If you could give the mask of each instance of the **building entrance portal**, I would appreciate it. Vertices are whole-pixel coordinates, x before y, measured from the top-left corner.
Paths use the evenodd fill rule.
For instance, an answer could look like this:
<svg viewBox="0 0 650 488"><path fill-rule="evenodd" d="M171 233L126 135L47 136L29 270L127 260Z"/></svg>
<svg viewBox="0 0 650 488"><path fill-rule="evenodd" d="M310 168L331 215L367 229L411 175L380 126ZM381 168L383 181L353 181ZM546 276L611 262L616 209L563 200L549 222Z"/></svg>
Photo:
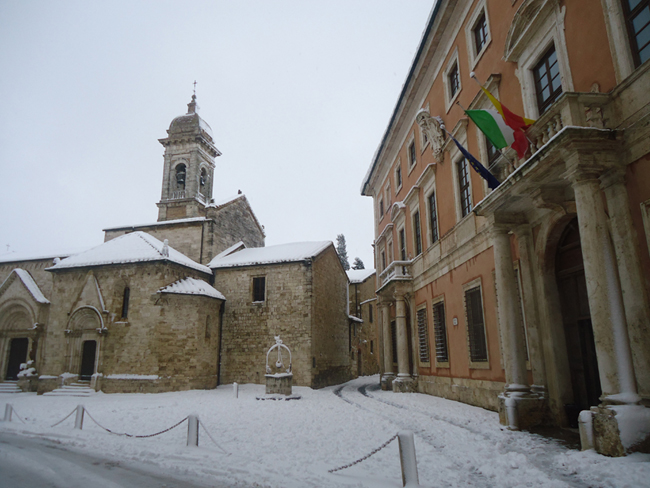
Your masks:
<svg viewBox="0 0 650 488"><path fill-rule="evenodd" d="M8 380L18 380L17 376L20 370L20 364L25 363L27 359L28 343L28 338L16 338L11 340L6 374L5 378Z"/></svg>
<svg viewBox="0 0 650 488"><path fill-rule="evenodd" d="M94 373L95 366L96 348L97 342L93 340L83 341L82 358L81 362L80 379L83 380L91 380L91 378Z"/></svg>
<svg viewBox="0 0 650 488"><path fill-rule="evenodd" d="M558 245L556 259L556 276L562 309L562 313L574 400L573 405L567 405L567 416L571 425L577 427L577 418L580 411L599 404L599 398L602 393L599 377L598 365L588 299L577 217L566 226Z"/></svg>

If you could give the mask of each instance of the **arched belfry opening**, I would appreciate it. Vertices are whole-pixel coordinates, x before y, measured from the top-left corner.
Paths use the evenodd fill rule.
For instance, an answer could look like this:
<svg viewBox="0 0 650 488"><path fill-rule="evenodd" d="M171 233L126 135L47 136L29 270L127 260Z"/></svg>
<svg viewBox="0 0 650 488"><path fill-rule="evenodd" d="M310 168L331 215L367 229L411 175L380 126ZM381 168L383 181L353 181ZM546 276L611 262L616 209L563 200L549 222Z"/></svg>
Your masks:
<svg viewBox="0 0 650 488"><path fill-rule="evenodd" d="M595 344L588 298L580 236L577 218L573 218L566 226L558 242L555 258L555 273L560 299L562 317L574 403L567 407L567 416L570 423L576 426L578 413L600 403L601 390Z"/></svg>
<svg viewBox="0 0 650 488"><path fill-rule="evenodd" d="M185 164L180 164L176 165L175 172L175 176L176 190L181 191L185 190L187 170Z"/></svg>

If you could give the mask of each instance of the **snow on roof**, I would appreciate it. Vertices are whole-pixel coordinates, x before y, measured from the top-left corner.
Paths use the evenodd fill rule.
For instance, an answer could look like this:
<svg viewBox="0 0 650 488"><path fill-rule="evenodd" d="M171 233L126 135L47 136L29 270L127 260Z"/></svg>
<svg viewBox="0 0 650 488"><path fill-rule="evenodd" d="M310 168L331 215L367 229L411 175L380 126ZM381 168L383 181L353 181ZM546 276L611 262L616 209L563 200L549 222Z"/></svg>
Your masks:
<svg viewBox="0 0 650 488"><path fill-rule="evenodd" d="M226 301L226 299L224 295L204 281L190 277L186 277L158 290L158 293L165 293L189 295L201 295L219 299Z"/></svg>
<svg viewBox="0 0 650 488"><path fill-rule="evenodd" d="M287 262L294 262L306 260L316 256L325 250L328 246L333 245L331 241L319 241L315 242L300 242L257 248L247 248L229 255L221 257L217 256L207 265L211 268L223 268Z"/></svg>
<svg viewBox="0 0 650 488"><path fill-rule="evenodd" d="M50 302L44 295L30 274L25 270L19 268L15 268L0 286L0 292L4 289L6 284L8 283L14 273L15 273L22 282L33 297L37 302L45 304L49 304Z"/></svg>
<svg viewBox="0 0 650 488"><path fill-rule="evenodd" d="M194 217L192 218L188 218L171 220L159 222L148 223L144 224L130 225L119 226L111 227L103 229L103 231L119 230L124 229L133 229L141 227L149 227L169 225L184 223L200 222L208 220L206 217Z"/></svg>
<svg viewBox="0 0 650 488"><path fill-rule="evenodd" d="M349 320L351 320L353 322L359 323L363 323L364 321L362 319L352 315L348 315Z"/></svg>
<svg viewBox="0 0 650 488"><path fill-rule="evenodd" d="M209 204L207 207L219 207L227 204L239 198L245 197L246 196L242 193L235 195Z"/></svg>
<svg viewBox="0 0 650 488"><path fill-rule="evenodd" d="M245 242L244 244L243 241L240 241L225 250L215 256L213 259L221 258L229 255L235 252L246 248Z"/></svg>
<svg viewBox="0 0 650 488"><path fill-rule="evenodd" d="M363 269L357 270L351 269L346 272L351 283L361 283L371 276L375 274L375 269Z"/></svg>
<svg viewBox="0 0 650 488"><path fill-rule="evenodd" d="M52 270L80 267L158 261L170 261L211 275L211 270L206 266L199 264L145 232L137 231L117 237L89 250L64 259L57 264L47 269Z"/></svg>
<svg viewBox="0 0 650 488"><path fill-rule="evenodd" d="M37 254L12 251L0 255L0 263L18 262L23 261L45 260L47 259L52 260L55 258L64 258L85 250L88 248L72 250L68 249L63 252L57 251L46 253Z"/></svg>

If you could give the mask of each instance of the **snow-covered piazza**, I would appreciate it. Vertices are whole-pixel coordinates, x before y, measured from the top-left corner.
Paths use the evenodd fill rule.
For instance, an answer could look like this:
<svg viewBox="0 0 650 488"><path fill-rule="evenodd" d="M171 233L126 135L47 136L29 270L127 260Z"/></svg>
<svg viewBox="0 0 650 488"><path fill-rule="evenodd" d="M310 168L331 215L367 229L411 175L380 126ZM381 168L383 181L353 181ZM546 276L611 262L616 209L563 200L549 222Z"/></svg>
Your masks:
<svg viewBox="0 0 650 488"><path fill-rule="evenodd" d="M93 466L44 455L17 446L15 439L34 438L50 443L54 449L94 456L111 466L138 466L169 481L155 486L191 486L320 487L402 487L397 440L359 464L334 473L327 472L365 456L402 430L414 431L420 485L428 487L566 487L646 487L650 478L650 455L637 453L621 458L611 458L565 446L561 442L530 433L510 431L499 425L497 413L424 394L399 394L378 390L378 376L359 378L343 385L316 390L294 386L301 399L292 401L260 401L255 398L264 394L264 385L240 385L237 398L232 385L222 385L216 389L154 394L94 394L88 397L38 396L34 393L0 394L0 408L13 404L12 422L0 422L0 467L9 465L22 467L49 486L132 486L128 480L93 481ZM187 447L187 422L159 436L140 438L111 434L96 424L117 433L148 435L170 428L189 415L197 415L201 421L199 447ZM75 414L53 427L80 404L87 408L82 430L75 429ZM1 486L19 486L3 477Z"/></svg>

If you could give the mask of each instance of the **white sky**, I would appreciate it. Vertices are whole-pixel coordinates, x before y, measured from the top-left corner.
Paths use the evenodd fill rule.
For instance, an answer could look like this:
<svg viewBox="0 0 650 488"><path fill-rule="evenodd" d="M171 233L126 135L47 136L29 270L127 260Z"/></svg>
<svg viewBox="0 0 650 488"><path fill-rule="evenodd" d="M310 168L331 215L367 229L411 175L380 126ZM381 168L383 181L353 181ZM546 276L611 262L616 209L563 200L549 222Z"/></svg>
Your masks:
<svg viewBox="0 0 650 488"><path fill-rule="evenodd" d="M0 2L0 170L3 176L0 197L0 255L9 250L35 254L92 247L103 242L103 227L155 222L162 180L163 148L159 143L173 118L186 112L195 79L200 114L212 127L217 148L224 154L216 160L214 199L219 200L243 190L267 233L266 245L298 241L335 240L337 234L345 233L350 261L359 255L368 268L372 266L373 215L370 197L360 197L359 187L386 127L414 55L434 0L260 1L57 1L5 1Z"/></svg>

